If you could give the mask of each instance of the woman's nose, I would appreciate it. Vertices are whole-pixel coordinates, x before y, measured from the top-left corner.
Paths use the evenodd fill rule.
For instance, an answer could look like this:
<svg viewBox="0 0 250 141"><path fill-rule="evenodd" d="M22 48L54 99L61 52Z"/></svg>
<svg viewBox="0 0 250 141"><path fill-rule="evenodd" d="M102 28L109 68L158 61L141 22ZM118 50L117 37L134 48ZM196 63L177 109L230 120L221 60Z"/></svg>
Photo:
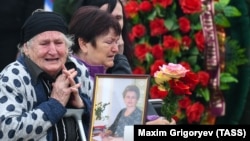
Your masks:
<svg viewBox="0 0 250 141"><path fill-rule="evenodd" d="M115 42L112 47L111 50L116 53L118 52L119 48L119 42Z"/></svg>
<svg viewBox="0 0 250 141"><path fill-rule="evenodd" d="M56 45L53 43L51 43L49 47L49 53L51 54L55 54L57 52L56 49Z"/></svg>

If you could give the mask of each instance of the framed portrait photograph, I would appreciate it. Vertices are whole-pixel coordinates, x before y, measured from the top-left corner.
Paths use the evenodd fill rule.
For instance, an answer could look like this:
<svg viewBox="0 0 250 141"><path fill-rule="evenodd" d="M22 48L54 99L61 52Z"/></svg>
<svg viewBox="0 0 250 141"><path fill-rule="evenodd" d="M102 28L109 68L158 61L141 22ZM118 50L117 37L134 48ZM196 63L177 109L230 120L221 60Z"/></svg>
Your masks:
<svg viewBox="0 0 250 141"><path fill-rule="evenodd" d="M125 131L131 129L131 126L145 123L147 107L148 95L149 91L150 75L127 75L105 74L97 74L95 77L94 89L93 100L93 106L91 116L90 130L88 138L89 141L105 141L111 140L115 138L124 138L127 133L131 133L131 131Z"/></svg>

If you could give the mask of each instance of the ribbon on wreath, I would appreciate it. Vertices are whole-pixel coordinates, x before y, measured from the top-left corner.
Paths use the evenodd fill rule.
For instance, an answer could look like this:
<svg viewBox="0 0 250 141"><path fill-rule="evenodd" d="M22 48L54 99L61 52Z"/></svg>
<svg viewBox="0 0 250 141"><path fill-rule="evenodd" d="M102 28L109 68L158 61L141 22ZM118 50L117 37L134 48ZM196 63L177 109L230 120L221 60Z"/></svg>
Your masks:
<svg viewBox="0 0 250 141"><path fill-rule="evenodd" d="M223 116L225 113L225 102L224 97L222 93L219 88L220 86L220 74L221 70L220 61L220 53L218 39L217 35L218 36L216 27L213 17L214 19L214 9L213 4L214 6L213 0L202 0L202 3L205 8L205 10L201 13L200 18L201 23L205 40L205 65L206 69L210 76L209 86L210 94L210 110L213 115L218 116Z"/></svg>

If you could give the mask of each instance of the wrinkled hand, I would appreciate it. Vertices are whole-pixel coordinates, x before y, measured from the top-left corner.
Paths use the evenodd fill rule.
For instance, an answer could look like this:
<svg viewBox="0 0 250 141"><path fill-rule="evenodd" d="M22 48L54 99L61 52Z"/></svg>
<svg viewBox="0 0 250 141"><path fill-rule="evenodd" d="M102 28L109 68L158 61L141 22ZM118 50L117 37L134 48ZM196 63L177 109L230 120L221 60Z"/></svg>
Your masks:
<svg viewBox="0 0 250 141"><path fill-rule="evenodd" d="M158 119L151 121L146 122L146 125L176 125L176 121L173 119L170 121L169 122L166 118L162 117L159 117Z"/></svg>
<svg viewBox="0 0 250 141"><path fill-rule="evenodd" d="M78 89L79 88L81 84L80 83L76 84L74 80L74 76L75 78L77 74L77 71L75 69L71 69L67 71L66 67L64 70L63 68L63 73L66 74L70 83L71 89L72 91L69 102L70 105L76 107L76 108L80 108L84 107L84 104L79 94Z"/></svg>
<svg viewBox="0 0 250 141"><path fill-rule="evenodd" d="M78 84L75 83L74 78L77 74L77 71L74 69L67 70L65 66L63 66L62 74L57 77L56 81L52 84L53 86L51 97L57 99L62 105L66 106L68 102L73 106L77 108L85 107L79 95L78 89L80 86L79 82Z"/></svg>

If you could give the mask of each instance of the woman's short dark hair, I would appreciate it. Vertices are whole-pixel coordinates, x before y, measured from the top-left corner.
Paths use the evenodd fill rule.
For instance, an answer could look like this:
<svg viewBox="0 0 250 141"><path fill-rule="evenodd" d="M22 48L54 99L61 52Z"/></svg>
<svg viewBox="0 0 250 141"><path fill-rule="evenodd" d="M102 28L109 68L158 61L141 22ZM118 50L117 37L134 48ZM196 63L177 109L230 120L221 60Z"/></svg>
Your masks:
<svg viewBox="0 0 250 141"><path fill-rule="evenodd" d="M90 42L95 48L96 44L95 40L97 36L98 36L107 34L110 30L111 28L114 29L115 34L119 36L121 33L121 28L119 23L112 15L105 11L93 6L83 6L77 10L73 15L70 23L69 24L69 33L75 36L74 40L75 44L76 45L72 46L72 50L75 54L80 48L78 42L78 38L82 38L85 42Z"/></svg>
<svg viewBox="0 0 250 141"><path fill-rule="evenodd" d="M100 8L102 6L105 4L108 4L108 12L111 13L112 13L118 1L122 6L123 19L124 25L122 31L122 36L124 43L124 53L123 53L127 58L131 66L134 67L132 66L133 62L133 47L131 42L129 38L128 30L129 30L127 18L126 19L123 3L120 1L122 0L84 0L82 4L84 6L88 6L88 5L92 6L96 6Z"/></svg>
<svg viewBox="0 0 250 141"><path fill-rule="evenodd" d="M136 93L137 101L140 97L140 92L139 88L135 85L129 85L124 89L123 94L123 99L125 97L128 91L132 91Z"/></svg>

